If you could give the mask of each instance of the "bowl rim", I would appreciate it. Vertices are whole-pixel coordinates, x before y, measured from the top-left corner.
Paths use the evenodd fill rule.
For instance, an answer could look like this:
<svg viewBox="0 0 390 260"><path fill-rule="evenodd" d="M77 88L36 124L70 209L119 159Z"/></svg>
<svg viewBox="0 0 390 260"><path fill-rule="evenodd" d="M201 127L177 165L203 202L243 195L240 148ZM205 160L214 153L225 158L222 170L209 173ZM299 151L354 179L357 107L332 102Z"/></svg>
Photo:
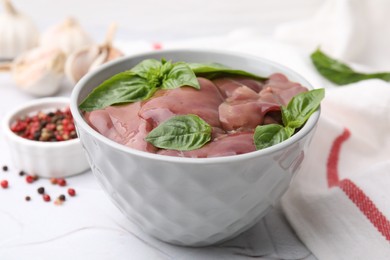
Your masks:
<svg viewBox="0 0 390 260"><path fill-rule="evenodd" d="M45 142L27 139L20 136L16 134L12 131L10 127L14 120L16 115L32 108L37 107L41 105L53 105L53 108L58 108L63 105L70 105L70 98L66 97L45 97L31 100L14 108L7 113L4 117L2 121L2 126L4 134L11 140L27 147L51 148L73 146L71 145L79 144L80 142L79 138L72 139L58 142ZM35 111L30 111L26 114L34 112ZM36 112L40 111L38 108Z"/></svg>
<svg viewBox="0 0 390 260"><path fill-rule="evenodd" d="M127 60L141 58L148 55L155 54L159 55L177 53L190 53L215 54L247 59L256 60L262 63L276 67L282 71L287 71L292 75L304 83L309 90L314 88L307 80L293 70L285 66L261 57L235 51L226 51L202 49L192 49L178 49L156 50L139 53L123 57L105 64L101 66L92 72L84 76L76 85L71 93L70 102L70 109L76 124L76 128L80 127L95 138L101 142L123 152L131 154L135 156L165 162L200 164L231 163L232 162L253 159L279 151L294 144L311 132L316 125L320 116L321 107L314 113L310 117L302 128L295 134L286 140L282 142L267 148L247 153L230 156L226 156L202 158L180 157L163 155L142 151L132 148L116 142L102 135L92 128L84 119L81 112L78 107L77 101L81 91L88 82L99 73Z"/></svg>

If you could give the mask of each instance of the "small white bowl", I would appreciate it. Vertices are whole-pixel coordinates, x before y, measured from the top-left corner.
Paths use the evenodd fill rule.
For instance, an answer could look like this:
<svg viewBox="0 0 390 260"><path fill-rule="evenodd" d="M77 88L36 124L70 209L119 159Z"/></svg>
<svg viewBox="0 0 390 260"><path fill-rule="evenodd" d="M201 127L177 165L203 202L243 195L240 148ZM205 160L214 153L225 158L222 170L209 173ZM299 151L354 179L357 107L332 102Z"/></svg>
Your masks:
<svg viewBox="0 0 390 260"><path fill-rule="evenodd" d="M58 142L45 142L30 140L19 136L11 131L10 127L16 120L22 116L31 115L40 111L49 112L69 106L69 99L61 97L47 98L37 99L30 102L26 103L10 112L6 115L2 123L3 132L8 143L11 156L15 166L25 171L29 174L33 174L42 177L52 178L53 177L66 177L80 173L89 168L89 165L79 139L78 138L70 140Z"/></svg>
<svg viewBox="0 0 390 260"><path fill-rule="evenodd" d="M81 102L95 87L114 74L130 69L142 60L152 58L191 62L217 62L233 68L246 70L264 76L277 72L283 73L292 81L298 82L311 89L312 87L305 79L288 68L264 59L247 55L216 51L173 50L169 51L156 51L119 59L103 66L81 79L74 89L71 97L70 106L79 135L79 137L85 148L94 174L111 199L125 215L149 234L169 243L190 246L203 246L219 243L241 233L259 221L286 191L293 176L299 169L315 129L320 114L319 110L313 114L302 128L293 136L287 140L268 148L250 153L232 156L209 158L186 158L160 155L136 150L117 143L103 136L88 125L78 107Z"/></svg>

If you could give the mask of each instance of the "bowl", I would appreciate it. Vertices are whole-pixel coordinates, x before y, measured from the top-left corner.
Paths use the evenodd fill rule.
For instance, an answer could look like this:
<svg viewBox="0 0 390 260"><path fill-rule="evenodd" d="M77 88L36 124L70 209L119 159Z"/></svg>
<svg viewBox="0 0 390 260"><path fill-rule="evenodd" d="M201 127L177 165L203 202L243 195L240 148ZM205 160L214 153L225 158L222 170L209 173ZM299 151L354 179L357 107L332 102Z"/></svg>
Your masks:
<svg viewBox="0 0 390 260"><path fill-rule="evenodd" d="M18 119L23 116L32 115L40 111L49 112L68 107L70 98L56 97L38 99L28 102L16 108L8 113L2 122L2 126L5 137L8 144L11 157L15 166L31 174L43 177L51 178L66 177L80 173L88 169L89 165L84 151L78 138L59 142L45 142L26 139L14 133L11 129L11 125Z"/></svg>
<svg viewBox="0 0 390 260"><path fill-rule="evenodd" d="M264 59L248 55L226 52L194 50L172 50L168 51L156 51L123 58L106 65L84 77L75 87L71 96L71 109L79 136L86 150L92 171L114 204L132 221L141 227L146 233L168 243L187 246L207 246L227 240L239 234L252 226L261 219L286 191L293 176L299 169L312 136L320 113L319 110L313 114L299 132L284 142L259 151L233 156L210 158L185 158L160 155L135 150L110 140L97 132L87 124L78 106L91 91L102 82L115 74L131 68L142 60L152 58L191 62L217 62L236 69L242 69L254 73L267 76L275 72L280 72L286 75L290 80L298 82L307 87L312 88L308 82L290 69Z"/></svg>

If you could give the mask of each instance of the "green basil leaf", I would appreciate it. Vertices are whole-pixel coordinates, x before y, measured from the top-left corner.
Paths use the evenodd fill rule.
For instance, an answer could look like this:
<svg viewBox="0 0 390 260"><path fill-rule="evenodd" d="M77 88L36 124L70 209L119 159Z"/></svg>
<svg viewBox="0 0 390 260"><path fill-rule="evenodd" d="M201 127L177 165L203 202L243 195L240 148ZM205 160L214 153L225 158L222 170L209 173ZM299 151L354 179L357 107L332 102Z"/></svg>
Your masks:
<svg viewBox="0 0 390 260"><path fill-rule="evenodd" d="M266 80L266 78L241 70L236 70L217 63L204 64L196 63L190 63L188 64L192 70L196 75L197 76L204 77L209 79L213 79L218 77L227 76L242 76L251 78L259 80Z"/></svg>
<svg viewBox="0 0 390 260"><path fill-rule="evenodd" d="M160 73L160 72L162 65L163 65L161 61L154 59L148 59L144 60L132 68L131 71L135 73L137 75L143 78L148 79L152 77L158 76Z"/></svg>
<svg viewBox="0 0 390 260"><path fill-rule="evenodd" d="M288 128L278 124L269 124L267 125L262 125L258 126L255 128L254 137L254 143L257 150L259 150L272 146L281 142L288 139L294 133L294 129Z"/></svg>
<svg viewBox="0 0 390 260"><path fill-rule="evenodd" d="M205 144L211 140L211 133L212 129L210 125L200 118L198 116L189 114L190 115L183 115L175 116L162 123L157 127L150 132L145 139L148 142L152 144L156 147L166 149L171 149L185 151L197 149L201 147Z"/></svg>
<svg viewBox="0 0 390 260"><path fill-rule="evenodd" d="M172 89L184 86L190 86L200 90L200 85L196 77L196 72L210 78L226 75L232 75L249 77L257 79L264 79L253 74L239 70L233 70L219 64L201 64L195 63L189 64L182 62L178 62L173 64L169 61L152 59L148 59L141 62L128 71L117 74L104 82L92 91L84 101L79 106L81 110L90 111L103 108L112 105L139 101L150 98L158 88L167 89Z"/></svg>
<svg viewBox="0 0 390 260"><path fill-rule="evenodd" d="M301 93L293 97L286 107L281 106L283 125L276 124L262 125L256 127L254 135L254 142L257 150L266 148L281 142L291 137L294 133L296 129L301 127L318 108L322 99L324 98L324 89L317 89Z"/></svg>
<svg viewBox="0 0 390 260"><path fill-rule="evenodd" d="M390 81L390 73L388 72L371 73L371 74L357 72L347 65L337 60L330 57L323 52L319 49L311 54L311 59L314 65L320 74L327 79L332 82L338 85L344 85L364 80L371 79L380 79L386 81Z"/></svg>
<svg viewBox="0 0 390 260"><path fill-rule="evenodd" d="M199 63L188 63L188 64L192 70L196 73L201 73L205 72L207 73L210 69L211 67L213 70L220 69L218 70L230 69L230 68L222 64L216 63L209 63L205 64Z"/></svg>
<svg viewBox="0 0 390 260"><path fill-rule="evenodd" d="M172 67L163 81L161 87L163 89L174 89L183 86L189 86L193 87L197 89L200 89L200 85L194 73L191 69L187 64L182 62L180 62L173 64L173 67Z"/></svg>
<svg viewBox="0 0 390 260"><path fill-rule="evenodd" d="M131 71L147 80L151 86L160 87L163 89L173 89L178 88L184 86L190 86L200 90L200 86L193 71L191 69L186 63L182 62L175 63L173 64L169 61L164 60L160 61L153 59L149 59L143 61L139 64L132 68Z"/></svg>
<svg viewBox="0 0 390 260"><path fill-rule="evenodd" d="M145 79L140 77L129 71L125 71L114 76L105 81L91 92L78 107L84 111L91 111L104 108L108 106L117 104L140 101L140 100L144 100L152 96L155 91L155 88L151 87Z"/></svg>
<svg viewBox="0 0 390 260"><path fill-rule="evenodd" d="M281 109L282 115L282 119L285 126L295 129L301 127L307 120L318 108L321 102L324 97L325 93L324 89L317 89L305 92L304 92L297 95L292 98L286 107L282 106Z"/></svg>

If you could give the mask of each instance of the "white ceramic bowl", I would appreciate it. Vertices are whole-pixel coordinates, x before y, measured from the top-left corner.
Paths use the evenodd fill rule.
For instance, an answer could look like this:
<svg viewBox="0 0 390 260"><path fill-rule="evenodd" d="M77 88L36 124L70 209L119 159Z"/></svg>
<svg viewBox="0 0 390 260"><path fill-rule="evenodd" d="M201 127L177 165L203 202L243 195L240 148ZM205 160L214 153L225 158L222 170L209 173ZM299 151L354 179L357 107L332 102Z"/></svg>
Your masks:
<svg viewBox="0 0 390 260"><path fill-rule="evenodd" d="M320 112L314 113L301 130L288 140L267 149L240 155L215 158L180 158L153 154L132 149L108 139L91 128L83 118L78 106L90 91L112 75L131 68L142 60L149 58L191 62L217 62L238 69L242 69L265 76L275 72L281 72L288 76L290 80L299 82L305 86L311 88L309 83L291 70L275 63L253 56L213 51L173 50L171 51L157 51L124 58L106 65L83 78L75 87L71 97L71 109L81 141L86 149L93 172L111 199L124 214L149 234L169 243L191 246L203 246L221 242L239 234L253 225L266 214L268 210L281 197L288 187L292 177L297 171L305 155L306 149L313 134Z"/></svg>
<svg viewBox="0 0 390 260"><path fill-rule="evenodd" d="M59 108L61 109L69 106L69 98L56 97L48 98L36 99L21 106L9 112L5 117L2 124L3 131L9 146L10 154L15 166L25 171L30 174L34 174L41 177L66 177L80 173L90 168L85 153L78 138L70 140L58 142L43 142L26 139L12 132L10 128L15 121L22 116L34 114L39 111L43 111L47 112L54 111Z"/></svg>

